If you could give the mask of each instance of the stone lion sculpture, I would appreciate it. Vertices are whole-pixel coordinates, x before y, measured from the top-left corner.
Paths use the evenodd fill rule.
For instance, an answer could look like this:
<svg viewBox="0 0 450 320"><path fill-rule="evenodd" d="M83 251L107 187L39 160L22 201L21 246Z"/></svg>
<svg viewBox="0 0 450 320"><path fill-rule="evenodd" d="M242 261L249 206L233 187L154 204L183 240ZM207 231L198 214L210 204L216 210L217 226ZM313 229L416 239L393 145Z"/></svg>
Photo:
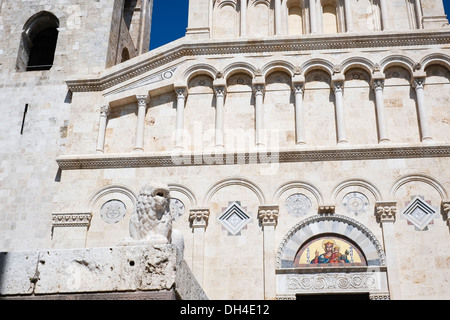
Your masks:
<svg viewBox="0 0 450 320"><path fill-rule="evenodd" d="M130 224L130 235L132 239L141 242L155 244L164 244L171 243L172 235L172 217L170 207L170 192L168 186L161 183L151 183L142 188L137 200L136 208L131 217Z"/></svg>

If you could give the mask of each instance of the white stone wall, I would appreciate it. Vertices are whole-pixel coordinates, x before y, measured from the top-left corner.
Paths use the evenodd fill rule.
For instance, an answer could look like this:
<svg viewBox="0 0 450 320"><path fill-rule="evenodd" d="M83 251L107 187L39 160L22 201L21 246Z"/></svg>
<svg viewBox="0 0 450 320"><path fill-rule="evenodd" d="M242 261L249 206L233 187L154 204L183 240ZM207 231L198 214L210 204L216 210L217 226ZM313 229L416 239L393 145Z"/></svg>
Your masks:
<svg viewBox="0 0 450 320"><path fill-rule="evenodd" d="M375 34L361 23L365 10L354 6L353 31L336 35L323 35L320 28L301 37L286 36L287 26L277 24L277 13L287 13L286 1L281 1L281 12L271 8L248 8L248 17L256 17L266 10L274 16L260 23L268 29L255 29L255 20L247 20L247 28L214 29L215 8L212 2L191 0L189 28L184 39L105 70L112 57L103 48L118 44L118 34L109 35L114 8L110 1L74 4L70 7L62 1L53 7L27 6L15 23L7 12L18 10L21 2L3 2L1 18L5 26L0 36L8 44L0 57L5 70L2 76L1 107L4 112L0 125L0 212L1 250L5 251L110 247L116 246L128 236L128 227L138 191L148 182L158 180L168 184L179 215L173 225L183 233L185 244L184 258L210 299L272 299L284 294L282 279L289 273L277 264L277 255L295 226L332 208L348 228L338 234L351 237L351 229L365 230L383 249L383 264L375 266L380 285L376 294L397 299L448 298L448 249L441 244L448 241L449 161L448 154L450 82L450 33L439 17L442 11L437 1L423 8L424 29L417 30L391 17L390 29L374 24ZM42 9L53 11L62 23L54 67L48 72L25 73L14 72L21 29L27 17ZM408 215L408 204L417 196L432 207L432 218L422 227ZM289 197L298 194L310 201L310 209L295 214L289 213L285 204ZM349 211L345 199L354 193L366 198L368 205L358 213ZM111 222L104 205L112 200L121 201L125 208L119 220ZM316 235L332 227L318 223L309 229ZM261 40L225 36L243 31ZM28 107L23 135L20 131L26 103ZM239 8L239 2L225 1L224 7ZM352 239L363 248L369 247L365 239ZM405 1L390 1L389 6L399 6ZM340 10L339 22L349 24ZM100 12L106 19L91 19ZM390 289L386 293L386 273ZM371 7L371 14L382 14L376 10ZM313 31L311 22L305 30Z"/></svg>
<svg viewBox="0 0 450 320"><path fill-rule="evenodd" d="M65 80L103 71L108 63L108 54L117 48L110 49L110 35L116 28L113 24L114 3L121 5L121 1L104 0L100 1L74 1L56 0L44 3L29 1L2 1L0 11L0 41L2 45L0 52L0 63L2 67L0 73L0 106L3 115L0 121L0 193L1 229L4 236L0 242L0 248L5 251L50 247L51 234L51 214L55 209L55 198L61 176L55 159L64 153L69 129L73 135L83 137L86 132L96 132L95 127L84 128L81 121L69 121L71 110L72 96L67 87ZM59 21L58 38L53 67L48 71L21 72L15 70L23 28L28 19L41 11L51 12ZM25 118L22 135L21 130L26 104L28 108ZM82 117L83 112L79 109L74 119Z"/></svg>

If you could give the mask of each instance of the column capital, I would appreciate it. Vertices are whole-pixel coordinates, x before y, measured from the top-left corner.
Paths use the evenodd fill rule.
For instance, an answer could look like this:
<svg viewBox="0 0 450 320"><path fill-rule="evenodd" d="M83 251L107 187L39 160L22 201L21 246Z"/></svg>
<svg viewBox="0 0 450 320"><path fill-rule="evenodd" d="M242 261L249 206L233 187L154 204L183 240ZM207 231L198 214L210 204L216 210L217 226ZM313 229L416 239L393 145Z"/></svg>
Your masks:
<svg viewBox="0 0 450 320"><path fill-rule="evenodd" d="M149 99L149 96L147 95L136 95L136 97L138 104L139 107L143 107L143 106L147 107Z"/></svg>
<svg viewBox="0 0 450 320"><path fill-rule="evenodd" d="M188 91L186 86L176 86L175 89L176 95L177 93L177 98L186 98L188 94Z"/></svg>
<svg viewBox="0 0 450 320"><path fill-rule="evenodd" d="M109 104L107 105L103 105L100 110L100 113L102 116L109 117L109 116L111 112L111 108Z"/></svg>
<svg viewBox="0 0 450 320"><path fill-rule="evenodd" d="M264 83L256 82L254 83L253 84L253 90L255 94L255 95L260 94L262 94L262 96L265 92L265 85Z"/></svg>
<svg viewBox="0 0 450 320"><path fill-rule="evenodd" d="M214 92L217 98L218 97L225 97L227 93L226 90L226 86L222 85L215 85L214 88Z"/></svg>
<svg viewBox="0 0 450 320"><path fill-rule="evenodd" d="M337 74L332 77L332 86L335 92L340 91L342 91L344 87L345 81L345 77L341 74Z"/></svg>
<svg viewBox="0 0 450 320"><path fill-rule="evenodd" d="M376 212L375 214L378 222L384 223L385 222L395 222L397 210L397 202L395 201L391 201L389 202L378 202L375 204L375 208Z"/></svg>
<svg viewBox="0 0 450 320"><path fill-rule="evenodd" d="M272 206L260 206L258 209L258 217L259 221L262 226L276 226L278 222L279 212L279 207L278 205L274 205Z"/></svg>
<svg viewBox="0 0 450 320"><path fill-rule="evenodd" d="M192 209L190 210L189 219L191 226L191 228L206 228L207 227L210 215L210 211L209 208L195 208L197 209Z"/></svg>
<svg viewBox="0 0 450 320"><path fill-rule="evenodd" d="M292 83L292 89L294 93L298 93L303 94L304 90L305 82L299 81L297 81Z"/></svg>
<svg viewBox="0 0 450 320"><path fill-rule="evenodd" d="M380 89L383 89L384 88L385 80L384 76L383 78L373 77L371 83L372 87L374 90L382 88Z"/></svg>
<svg viewBox="0 0 450 320"><path fill-rule="evenodd" d="M412 85L416 91L418 89L423 89L425 84L426 78L427 77L421 76L416 76L418 77L413 77L412 81Z"/></svg>

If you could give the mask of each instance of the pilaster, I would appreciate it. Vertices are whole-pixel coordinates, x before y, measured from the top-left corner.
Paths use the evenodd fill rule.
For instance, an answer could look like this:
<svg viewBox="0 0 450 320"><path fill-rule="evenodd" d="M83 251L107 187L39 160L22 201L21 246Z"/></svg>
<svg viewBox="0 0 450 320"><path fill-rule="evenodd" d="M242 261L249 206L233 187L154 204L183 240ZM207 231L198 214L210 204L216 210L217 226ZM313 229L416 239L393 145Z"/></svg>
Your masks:
<svg viewBox="0 0 450 320"><path fill-rule="evenodd" d="M448 26L449 23L446 16L442 0L427 0L425 1L421 1L422 5L422 21L424 29L439 29L444 26Z"/></svg>
<svg viewBox="0 0 450 320"><path fill-rule="evenodd" d="M446 221L449 228L450 228L450 200L447 200L442 202L443 216Z"/></svg>
<svg viewBox="0 0 450 320"><path fill-rule="evenodd" d="M87 233L91 223L92 216L92 212L76 212L72 213L52 213L52 238L53 244L51 248L56 249L81 248L85 247Z"/></svg>
<svg viewBox="0 0 450 320"><path fill-rule="evenodd" d="M386 261L390 296L392 300L401 300L400 279L399 265L398 262L397 247L394 228L394 223L396 219L397 207L397 202L392 201L390 202L377 202L375 205L376 214L377 221L381 224L383 236L383 240L386 257Z"/></svg>
<svg viewBox="0 0 450 320"><path fill-rule="evenodd" d="M204 258L205 238L205 234L210 214L210 210L207 208L198 208L190 210L189 220L193 231L193 254L192 271L200 285L203 286L204 280Z"/></svg>
<svg viewBox="0 0 450 320"><path fill-rule="evenodd" d="M275 240L275 229L278 222L279 212L279 208L276 204L272 206L261 206L258 210L258 218L263 230L263 248L264 270L264 296L266 300L276 299L276 274L275 276L276 263L275 259L276 255Z"/></svg>

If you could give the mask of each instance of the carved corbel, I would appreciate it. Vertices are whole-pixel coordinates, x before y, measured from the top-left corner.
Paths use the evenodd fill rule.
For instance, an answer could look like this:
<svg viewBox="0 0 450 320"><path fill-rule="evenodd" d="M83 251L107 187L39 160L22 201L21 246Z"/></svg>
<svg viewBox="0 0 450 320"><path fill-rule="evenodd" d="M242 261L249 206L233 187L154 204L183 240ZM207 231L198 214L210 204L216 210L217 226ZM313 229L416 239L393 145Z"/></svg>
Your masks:
<svg viewBox="0 0 450 320"><path fill-rule="evenodd" d="M258 212L258 218L261 226L276 226L278 222L279 214L279 207L277 206L260 206Z"/></svg>
<svg viewBox="0 0 450 320"><path fill-rule="evenodd" d="M335 214L335 206L333 205L320 205L318 209L318 214L321 215L331 215Z"/></svg>
<svg viewBox="0 0 450 320"><path fill-rule="evenodd" d="M52 213L52 228L59 227L70 227L68 228L82 227L89 228L91 221L92 217L92 213L88 212L80 212L76 213Z"/></svg>
<svg viewBox="0 0 450 320"><path fill-rule="evenodd" d="M377 202L375 206L376 212L375 214L377 219L377 222L381 223L388 222L395 222L397 209L397 202Z"/></svg>
<svg viewBox="0 0 450 320"><path fill-rule="evenodd" d="M207 227L210 215L210 210L206 208L197 208L199 209L194 209L190 210L189 220L190 222L191 228L206 228Z"/></svg>

